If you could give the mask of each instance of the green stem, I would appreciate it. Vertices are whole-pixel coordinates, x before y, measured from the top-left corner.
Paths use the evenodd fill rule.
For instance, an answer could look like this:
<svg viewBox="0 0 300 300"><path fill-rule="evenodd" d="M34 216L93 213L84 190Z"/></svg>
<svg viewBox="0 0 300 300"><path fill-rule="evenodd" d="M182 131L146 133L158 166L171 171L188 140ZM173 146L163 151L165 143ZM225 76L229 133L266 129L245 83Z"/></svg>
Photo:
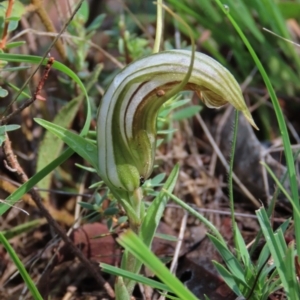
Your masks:
<svg viewBox="0 0 300 300"><path fill-rule="evenodd" d="M236 227L234 207L233 186L233 176L234 158L236 145L238 128L239 113L238 110L235 110L235 117L234 121L232 145L231 149L230 158L228 179L229 193L230 207L231 215L231 219L233 231L234 240L235 244L235 248L238 250L238 244L237 237ZM237 250L237 255L239 258L239 251L238 251Z"/></svg>
<svg viewBox="0 0 300 300"><path fill-rule="evenodd" d="M129 202L132 208L135 213L135 216L133 220L128 214L129 220L129 227L139 236L141 226L141 222L143 215L143 196L142 189L138 188L129 195ZM129 252L125 250L123 255L121 264L121 268L125 270L133 273L138 274L141 268L142 264L138 259ZM124 278L121 283L124 284L129 296L131 296L136 282L128 278ZM118 291L123 291L123 289L116 289L116 294L117 300L124 300L124 294L120 295ZM117 281L118 282L118 278Z"/></svg>
<svg viewBox="0 0 300 300"><path fill-rule="evenodd" d="M10 256L13 261L15 265L18 269L31 294L34 300L42 300L42 298L38 290L27 271L25 267L15 252L13 248L9 243L1 231L0 234L0 244L2 244Z"/></svg>
<svg viewBox="0 0 300 300"><path fill-rule="evenodd" d="M141 225L141 210L143 193L141 188L137 188L139 189L134 190L132 194L131 196L130 194L130 202L132 207L135 212L138 222L133 222L133 220L129 220L129 224L131 229L137 234L139 234L139 230Z"/></svg>

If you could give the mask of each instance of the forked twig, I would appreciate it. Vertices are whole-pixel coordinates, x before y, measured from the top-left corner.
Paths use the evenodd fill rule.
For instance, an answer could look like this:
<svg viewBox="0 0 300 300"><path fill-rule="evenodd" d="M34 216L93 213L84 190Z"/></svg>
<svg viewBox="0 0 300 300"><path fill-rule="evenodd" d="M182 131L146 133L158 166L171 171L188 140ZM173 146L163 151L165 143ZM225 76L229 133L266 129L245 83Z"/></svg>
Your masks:
<svg viewBox="0 0 300 300"><path fill-rule="evenodd" d="M56 232L69 248L79 259L83 263L93 276L100 286L103 286L106 291L111 298L114 298L115 296L114 292L108 282L106 282L99 272L99 268L93 265L83 253L73 244L72 240L68 237L64 231L52 217L51 215L45 207L40 196L36 190L32 189L29 193L31 194L32 198L36 205L39 209L42 214L47 220L50 226L52 226ZM7 162L8 169L15 172L20 182L24 183L28 181L28 177L22 168L19 164L17 159L11 147L11 143L7 134L6 135L6 139L2 146ZM48 76L51 66L53 63L54 59L50 58L44 72L44 74L38 85L32 98L27 102L27 106L31 104L35 100L36 100ZM40 63L35 70L24 84L18 93L16 99L20 94L29 81L36 72L42 63L47 54L55 43L59 36L59 34L53 41L50 47L46 52L43 58ZM82 4L83 0L81 0L70 18L62 29L61 33L64 31ZM3 124L3 121L7 121L12 116L8 116L0 121L0 125ZM17 112L18 112L25 108L18 109Z"/></svg>
<svg viewBox="0 0 300 300"><path fill-rule="evenodd" d="M7 106L6 111L8 111L8 110L11 106L18 98L22 92L28 84L33 77L37 72L39 68L43 63L44 59L46 58L48 54L55 44L61 35L66 29L73 19L76 14L80 8L84 0L80 0L69 19L66 22L60 31L58 35L54 38L52 42L41 59L40 63L38 64L36 68L29 77L24 83L23 85L17 93L13 101ZM0 120L0 125L2 125L2 120Z"/></svg>
<svg viewBox="0 0 300 300"><path fill-rule="evenodd" d="M50 57L45 68L44 73L31 99L29 99L22 104L21 103L20 107L13 111L13 112L2 119L1 122L3 124L7 123L10 118L11 120L11 118L19 113L27 107L31 105L35 100L37 100L44 85L46 80L47 80L52 64L53 66L54 58L52 57Z"/></svg>
<svg viewBox="0 0 300 300"><path fill-rule="evenodd" d="M49 224L56 232L69 248L73 252L92 274L99 285L103 286L111 298L114 298L114 292L110 286L108 282L106 282L99 272L99 268L93 265L84 255L73 243L63 230L53 218L43 204L40 196L36 190L32 189L29 193L31 194L33 200L38 208L42 214L47 220ZM28 177L19 164L17 159L13 152L11 147L11 143L7 134L6 135L6 139L2 147L7 160L8 165L11 169L15 171L18 178L22 183L28 182Z"/></svg>

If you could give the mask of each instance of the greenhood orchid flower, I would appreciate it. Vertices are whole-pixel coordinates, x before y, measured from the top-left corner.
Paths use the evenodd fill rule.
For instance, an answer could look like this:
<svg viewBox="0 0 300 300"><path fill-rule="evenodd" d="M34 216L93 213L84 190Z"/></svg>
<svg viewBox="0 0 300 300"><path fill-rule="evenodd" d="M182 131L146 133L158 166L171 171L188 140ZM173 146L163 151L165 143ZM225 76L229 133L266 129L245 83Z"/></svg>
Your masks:
<svg viewBox="0 0 300 300"><path fill-rule="evenodd" d="M151 55L133 62L123 69L114 79L104 95L99 108L97 122L97 134L99 161L99 174L109 187L132 192L140 186L140 179L147 179L152 172L154 160L156 141L156 121L158 112L162 104L172 96L172 90L184 80L191 63L191 51L183 50L172 50ZM196 51L191 75L182 90L194 90L207 107L218 108L229 103L242 112L251 125L257 128L244 101L240 87L229 71L212 58Z"/></svg>

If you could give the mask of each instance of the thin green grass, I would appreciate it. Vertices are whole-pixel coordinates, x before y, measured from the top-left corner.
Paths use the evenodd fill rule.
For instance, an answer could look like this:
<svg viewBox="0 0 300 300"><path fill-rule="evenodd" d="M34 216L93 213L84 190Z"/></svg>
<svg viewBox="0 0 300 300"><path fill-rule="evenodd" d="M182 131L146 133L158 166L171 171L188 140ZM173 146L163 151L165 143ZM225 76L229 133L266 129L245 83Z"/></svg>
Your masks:
<svg viewBox="0 0 300 300"><path fill-rule="evenodd" d="M251 55L257 67L260 72L265 83L271 98L280 130L280 133L282 138L287 166L290 182L293 203L297 210L293 210L293 214L295 225L296 247L298 256L300 256L300 218L297 212L300 208L299 200L298 185L296 175L296 173L291 145L288 132L283 114L274 90L269 78L263 66L250 43L242 31L239 26L231 16L229 12L225 9L223 5L219 0L215 0L220 8L228 18L240 36Z"/></svg>
<svg viewBox="0 0 300 300"><path fill-rule="evenodd" d="M35 300L43 300L39 292L23 264L16 253L7 240L4 235L0 232L0 242L4 247L13 261L15 265L19 271L30 292L32 296Z"/></svg>
<svg viewBox="0 0 300 300"><path fill-rule="evenodd" d="M9 205L0 202L0 216L4 214L10 207L12 205L21 199L23 195L27 193L31 189L43 178L69 158L74 152L73 150L67 149L57 158L50 163L39 172L29 179L26 183L22 185L13 193L5 200ZM91 112L91 108L86 89L84 85L78 76L70 69L61 63L55 61L52 67L64 73L72 79L78 84L84 95L86 100L87 107L86 114L86 120L80 135L84 136L88 134L91 119L92 117ZM15 62L35 64L40 64L47 65L47 59L44 59L41 64L41 60L43 58L37 56L23 55L14 54L0 53L0 60L11 62Z"/></svg>
<svg viewBox="0 0 300 300"><path fill-rule="evenodd" d="M118 242L148 267L168 286L168 290L174 292L182 299L197 299L194 295L183 286L161 263L149 250L155 231L169 197L192 215L199 219L213 233L208 236L224 259L226 266L213 262L227 284L237 295L255 299L267 299L270 293L282 286L290 299L297 299L300 292L295 270L293 245L288 247L285 242L283 234L289 222L286 222L274 233L264 207L258 210L257 215L263 233L267 241L267 247L262 250L257 266L253 264L244 241L235 221L234 213L233 185L232 180L234 157L238 126L238 115L236 111L230 162L229 179L229 193L232 224L236 251L232 253L228 248L226 242L216 227L205 218L181 200L172 194L178 174L178 166L175 167L164 187L153 202L148 210L141 228L140 238L130 231L120 237ZM292 204L295 226L297 254L300 255L300 209L298 188L293 156L288 133L283 114L270 80L264 68L240 26L247 27L255 38L263 43L265 39L256 26L243 1L240 7L242 13L234 6L232 1L228 0L229 10L218 0L214 0L228 18L240 36L243 43L248 49L267 86L277 118L283 142L291 189L291 196L286 192L278 180L274 179L280 189ZM74 152L69 148L59 157L51 162L8 198L10 205L18 200L40 180L69 157ZM30 291L35 299L42 299L26 270L1 232L0 235L0 242L4 245L20 272ZM4 54L0 54L0 59L8 61L36 63L42 62L40 57ZM72 78L80 87L88 100L86 90L77 75L61 64L55 62L54 66ZM271 11L277 25L283 35L288 36L280 14L275 6ZM204 26L208 22L183 3L176 1L176 5L185 12L190 12L193 17L203 21ZM128 278L133 281L144 280L129 272L123 272L113 269L114 274ZM91 119L91 109L87 100L87 119L81 135L86 135ZM158 52L162 34L161 30L162 24L158 22L158 34L155 41L154 52ZM82 155L93 165L97 166L97 157L88 155L86 149L82 148ZM238 45L233 50L234 55L238 55L238 62L245 56L239 53L244 48ZM276 264L270 268L266 264L270 252ZM212 12L213 6L211 1L203 0L204 7ZM158 16L162 20L162 5L160 0L157 8ZM210 15L216 20L222 20L220 13L215 11ZM9 206L0 204L0 215L7 211ZM227 37L232 46L236 40L232 34ZM158 285L153 281L148 284L166 290L164 285ZM71 133L60 132L63 138L70 139ZM300 59L292 55L296 62L300 66ZM193 56L189 72L185 79L189 77L193 63ZM255 0L252 4L261 7L259 1ZM264 4L269 5L271 0L263 0ZM289 48L286 53L293 53L293 49ZM191 37L195 36L195 32L190 32ZM212 49L211 45L207 45L207 49ZM48 124L44 121L38 121L42 124ZM91 144L94 154L95 146ZM84 139L79 137L81 143ZM215 50L214 55L219 51ZM175 6L175 1L171 1ZM192 43L194 48L193 38Z"/></svg>

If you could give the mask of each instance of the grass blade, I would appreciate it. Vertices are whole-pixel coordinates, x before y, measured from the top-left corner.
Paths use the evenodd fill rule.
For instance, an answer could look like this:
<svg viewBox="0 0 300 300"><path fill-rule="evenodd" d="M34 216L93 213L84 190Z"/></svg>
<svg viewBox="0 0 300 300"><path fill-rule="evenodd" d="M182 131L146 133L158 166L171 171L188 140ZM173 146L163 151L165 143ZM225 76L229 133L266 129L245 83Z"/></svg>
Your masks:
<svg viewBox="0 0 300 300"><path fill-rule="evenodd" d="M194 294L193 294L182 284L180 280L175 277L163 264L151 251L141 240L135 233L130 230L128 230L117 239L120 244L128 251L130 252L138 259L148 267L151 271L155 273L157 277L169 287L180 299L185 300L197 300Z"/></svg>
<svg viewBox="0 0 300 300"><path fill-rule="evenodd" d="M14 250L9 243L2 233L1 231L0 233L0 242L4 247L7 251L14 263L18 269L31 294L35 300L43 300L37 288L33 282L30 276L27 272L26 269L21 261L18 257Z"/></svg>

